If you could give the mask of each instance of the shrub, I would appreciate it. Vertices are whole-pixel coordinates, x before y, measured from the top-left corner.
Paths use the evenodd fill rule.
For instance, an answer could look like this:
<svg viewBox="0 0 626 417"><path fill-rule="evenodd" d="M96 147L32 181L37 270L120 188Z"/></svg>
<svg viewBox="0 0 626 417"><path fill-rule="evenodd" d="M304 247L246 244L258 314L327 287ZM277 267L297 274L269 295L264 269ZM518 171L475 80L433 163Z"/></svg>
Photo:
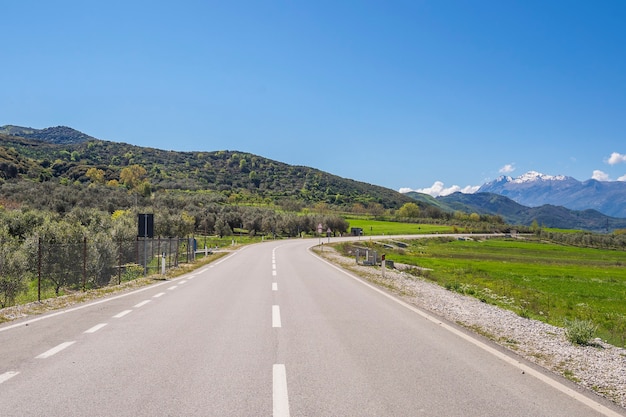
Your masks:
<svg viewBox="0 0 626 417"><path fill-rule="evenodd" d="M576 319L571 320L565 319L565 330L566 336L569 341L574 344L581 345L588 345L594 336L597 329L597 325L595 325L592 321L588 320L584 320Z"/></svg>

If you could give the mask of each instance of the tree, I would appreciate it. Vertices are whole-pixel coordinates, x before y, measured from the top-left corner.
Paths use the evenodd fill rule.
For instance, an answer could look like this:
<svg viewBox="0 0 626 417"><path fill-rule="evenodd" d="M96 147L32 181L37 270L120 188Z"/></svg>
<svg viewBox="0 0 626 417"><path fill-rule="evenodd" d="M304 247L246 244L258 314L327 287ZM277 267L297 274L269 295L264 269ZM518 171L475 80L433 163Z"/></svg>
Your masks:
<svg viewBox="0 0 626 417"><path fill-rule="evenodd" d="M10 236L5 227L0 233L1 244L0 247L0 307L5 307L14 304L16 296L21 292L26 289L28 263L26 252L19 247L18 239Z"/></svg>
<svg viewBox="0 0 626 417"><path fill-rule="evenodd" d="M398 208L397 216L401 218L419 218L420 216L420 210L419 206L415 203L411 202L408 202L403 205L399 210Z"/></svg>
<svg viewBox="0 0 626 417"><path fill-rule="evenodd" d="M97 184L104 184L105 178L105 173L103 170L93 167L88 169L85 175L90 179L92 183Z"/></svg>
<svg viewBox="0 0 626 417"><path fill-rule="evenodd" d="M124 186L130 190L134 190L142 184L146 178L147 174L146 169L139 165L135 165L137 164L123 168L120 173L120 180Z"/></svg>

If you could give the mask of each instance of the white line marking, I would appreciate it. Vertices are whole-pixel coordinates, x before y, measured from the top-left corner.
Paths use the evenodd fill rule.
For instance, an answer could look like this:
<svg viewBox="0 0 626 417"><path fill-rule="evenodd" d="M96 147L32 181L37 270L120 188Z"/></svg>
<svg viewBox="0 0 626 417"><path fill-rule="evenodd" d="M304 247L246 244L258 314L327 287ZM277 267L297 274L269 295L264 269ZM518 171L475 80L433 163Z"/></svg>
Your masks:
<svg viewBox="0 0 626 417"><path fill-rule="evenodd" d="M277 284L278 283L274 282L272 284L272 289L273 291L277 291L278 289Z"/></svg>
<svg viewBox="0 0 626 417"><path fill-rule="evenodd" d="M181 285L179 284L184 284L188 281L183 280L181 281L179 281L178 284Z"/></svg>
<svg viewBox="0 0 626 417"><path fill-rule="evenodd" d="M177 286L175 285L173 286L172 286L168 288L167 289L171 291L172 290L178 289L177 288Z"/></svg>
<svg viewBox="0 0 626 417"><path fill-rule="evenodd" d="M66 342L62 343L55 347L37 356L36 359L45 359L54 355L65 349L75 343L75 341L70 341L72 342Z"/></svg>
<svg viewBox="0 0 626 417"><path fill-rule="evenodd" d="M272 266L272 269L276 270L274 269L276 269L276 265L274 263Z"/></svg>
<svg viewBox="0 0 626 417"><path fill-rule="evenodd" d="M5 382L12 378L13 377L19 374L19 372L15 371L9 371L2 374L0 374L0 384Z"/></svg>
<svg viewBox="0 0 626 417"><path fill-rule="evenodd" d="M94 333L101 329L107 325L107 323L100 323L87 330L83 333L88 334Z"/></svg>
<svg viewBox="0 0 626 417"><path fill-rule="evenodd" d="M156 294L152 297L154 298L158 298L166 294L163 292L160 293Z"/></svg>
<svg viewBox="0 0 626 417"><path fill-rule="evenodd" d="M272 275L275 276L277 275L277 271L273 270L275 271L272 271Z"/></svg>
<svg viewBox="0 0 626 417"><path fill-rule="evenodd" d="M277 328L279 328L283 326L281 324L280 309L278 305L273 305L272 308L272 327Z"/></svg>
<svg viewBox="0 0 626 417"><path fill-rule="evenodd" d="M285 364L273 364L273 417L289 417L290 415L287 385Z"/></svg>
<svg viewBox="0 0 626 417"><path fill-rule="evenodd" d="M134 308L139 308L149 303L150 302L152 301L150 300L145 300L135 305Z"/></svg>
<svg viewBox="0 0 626 417"><path fill-rule="evenodd" d="M170 282L164 281L164 282L147 286L130 292L92 302L67 309L44 315L25 321L2 327L0 327L0 332L6 331L27 325L64 314L69 313L91 307L97 305L115 300L142 292L150 290L159 286L168 284ZM220 259L220 260L210 264L209 269L224 262L235 256L239 252L233 252L233 253ZM245 246L238 251L244 251L248 246Z"/></svg>
<svg viewBox="0 0 626 417"><path fill-rule="evenodd" d="M113 318L119 319L132 312L132 310L125 310L113 316Z"/></svg>
<svg viewBox="0 0 626 417"><path fill-rule="evenodd" d="M430 321L480 348L505 362L519 369L561 392L593 409L597 412L609 417L620 417L622 415L570 388L547 375L521 362L469 335L443 322L436 317L421 310L403 301L364 281L360 278L344 270L310 251L309 253L328 265L355 280L368 287Z"/></svg>

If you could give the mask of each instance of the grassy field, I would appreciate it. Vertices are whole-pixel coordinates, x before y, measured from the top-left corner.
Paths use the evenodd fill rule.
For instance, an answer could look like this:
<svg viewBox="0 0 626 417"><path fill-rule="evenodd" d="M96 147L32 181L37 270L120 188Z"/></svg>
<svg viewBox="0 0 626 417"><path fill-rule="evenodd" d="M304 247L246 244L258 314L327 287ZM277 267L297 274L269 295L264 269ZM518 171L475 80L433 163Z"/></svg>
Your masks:
<svg viewBox="0 0 626 417"><path fill-rule="evenodd" d="M623 347L626 342L626 252L620 251L580 248L526 240L496 238L484 240L461 241L461 240L441 239L411 240L407 249L379 249L387 254L387 259L431 269L419 274L448 288L515 311L522 316L536 318L560 326L568 319L591 320L598 327L597 336Z"/></svg>
<svg viewBox="0 0 626 417"><path fill-rule="evenodd" d="M373 220L360 218L348 217L346 219L349 223L351 228L362 228L365 236L380 235L420 234L449 233L453 233L454 227L447 225L418 224Z"/></svg>

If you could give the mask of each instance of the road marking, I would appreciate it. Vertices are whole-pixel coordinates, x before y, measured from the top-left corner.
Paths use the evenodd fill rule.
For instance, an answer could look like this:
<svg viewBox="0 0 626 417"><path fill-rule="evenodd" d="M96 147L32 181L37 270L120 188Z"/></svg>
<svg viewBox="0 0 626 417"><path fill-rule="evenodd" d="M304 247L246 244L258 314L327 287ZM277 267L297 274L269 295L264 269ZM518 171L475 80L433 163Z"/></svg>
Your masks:
<svg viewBox="0 0 626 417"><path fill-rule="evenodd" d="M173 286L172 286L168 288L167 289L171 291L172 290L178 289L177 288L177 286L175 285Z"/></svg>
<svg viewBox="0 0 626 417"><path fill-rule="evenodd" d="M19 374L19 372L15 371L9 371L2 374L0 374L0 384L5 382L12 378L13 377Z"/></svg>
<svg viewBox="0 0 626 417"><path fill-rule="evenodd" d="M83 333L88 334L94 333L101 329L107 325L107 323L100 323L87 330Z"/></svg>
<svg viewBox="0 0 626 417"><path fill-rule="evenodd" d="M272 275L275 276L277 276L277 271L273 270L275 271L272 271Z"/></svg>
<svg viewBox="0 0 626 417"><path fill-rule="evenodd" d="M163 292L160 293L156 294L152 297L154 298L158 298L166 294Z"/></svg>
<svg viewBox="0 0 626 417"><path fill-rule="evenodd" d="M43 320L51 318L64 314L73 312L105 303L142 292L154 289L156 287L168 284L168 280L164 282L147 286L136 290L96 301L67 309L44 315L25 321L6 326L0 327L0 332L7 331L16 328L25 326ZM215 266L227 261L228 260L238 254L238 252L234 252L229 255L222 258L220 260L210 264L209 268L213 268ZM247 247L245 246L238 251L244 251ZM204 269L199 271L202 272L206 271L209 269Z"/></svg>
<svg viewBox="0 0 626 417"><path fill-rule="evenodd" d="M72 342L66 342L62 343L55 347L37 356L36 359L45 359L54 355L65 349L75 343L75 341L70 341Z"/></svg>
<svg viewBox="0 0 626 417"><path fill-rule="evenodd" d="M418 308L399 299L377 287L364 281L360 278L322 258L309 251L311 255L358 282L368 287L382 295L428 320L434 323L485 351L500 359L504 362L516 367L525 373L532 376L557 390L582 403L593 409L597 412L609 417L621 417L622 415L567 386L549 376L498 350L452 326L445 323L437 317L419 309Z"/></svg>
<svg viewBox="0 0 626 417"><path fill-rule="evenodd" d="M290 415L288 396L286 374L285 364L273 364L273 417L289 417Z"/></svg>
<svg viewBox="0 0 626 417"><path fill-rule="evenodd" d="M279 328L283 326L281 324L280 309L278 305L273 305L272 308L272 327L277 328Z"/></svg>
<svg viewBox="0 0 626 417"><path fill-rule="evenodd" d="M274 263L272 266L273 271L274 270L276 270L276 266Z"/></svg>
<svg viewBox="0 0 626 417"><path fill-rule="evenodd" d="M274 281L272 284L272 289L273 291L277 291L278 290L277 285L276 281L275 283Z"/></svg>
<svg viewBox="0 0 626 417"><path fill-rule="evenodd" d="M132 310L125 310L113 316L113 318L119 319L132 312Z"/></svg>
<svg viewBox="0 0 626 417"><path fill-rule="evenodd" d="M149 303L150 302L152 301L150 300L145 300L135 305L134 308L139 308Z"/></svg>
<svg viewBox="0 0 626 417"><path fill-rule="evenodd" d="M181 285L179 284L184 284L188 281L183 280L181 281L179 281L178 284Z"/></svg>

